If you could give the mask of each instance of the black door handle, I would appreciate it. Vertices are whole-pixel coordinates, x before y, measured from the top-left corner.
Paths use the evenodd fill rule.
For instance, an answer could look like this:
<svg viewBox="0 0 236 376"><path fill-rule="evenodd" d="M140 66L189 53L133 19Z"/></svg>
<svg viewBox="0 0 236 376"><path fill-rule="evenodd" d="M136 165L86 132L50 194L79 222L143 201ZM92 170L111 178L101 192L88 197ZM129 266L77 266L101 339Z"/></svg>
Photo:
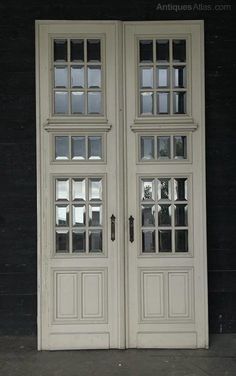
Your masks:
<svg viewBox="0 0 236 376"><path fill-rule="evenodd" d="M129 217L129 233L130 239L129 239L131 243L134 241L134 219L132 215Z"/></svg>
<svg viewBox="0 0 236 376"><path fill-rule="evenodd" d="M111 220L111 240L114 241L115 239L115 217L112 213Z"/></svg>

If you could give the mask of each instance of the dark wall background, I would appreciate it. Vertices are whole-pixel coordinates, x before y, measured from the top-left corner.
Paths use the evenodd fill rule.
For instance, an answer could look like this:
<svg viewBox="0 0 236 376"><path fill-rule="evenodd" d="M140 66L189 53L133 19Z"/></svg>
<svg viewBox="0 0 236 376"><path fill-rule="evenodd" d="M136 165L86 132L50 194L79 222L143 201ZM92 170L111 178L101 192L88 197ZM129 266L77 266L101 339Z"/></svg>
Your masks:
<svg viewBox="0 0 236 376"><path fill-rule="evenodd" d="M235 21L235 6L231 5L231 10L218 11L213 9L216 4L233 4L227 1L205 2L185 1L189 5L199 5L198 9L185 11L165 10L156 10L157 4L184 5L179 1L173 2L145 0L130 0L124 3L115 3L110 0L74 0L22 1L7 0L0 3L0 167L0 204L0 334L36 334L36 187L35 102L35 44L34 23L35 19L106 19L129 20L205 19L206 112L207 170L208 269L209 273L209 319L211 332L236 332L236 156L235 91L234 87L236 70L235 52L236 48ZM210 5L213 10L201 10L200 6Z"/></svg>

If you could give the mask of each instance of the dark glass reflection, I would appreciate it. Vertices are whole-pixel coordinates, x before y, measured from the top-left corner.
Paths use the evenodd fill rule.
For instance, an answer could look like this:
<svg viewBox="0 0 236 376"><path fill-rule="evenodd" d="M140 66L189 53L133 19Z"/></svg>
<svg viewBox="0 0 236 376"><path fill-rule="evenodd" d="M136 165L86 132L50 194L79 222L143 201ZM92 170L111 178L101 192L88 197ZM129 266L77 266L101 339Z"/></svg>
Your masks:
<svg viewBox="0 0 236 376"><path fill-rule="evenodd" d="M156 60L159 62L168 62L169 60L169 41L167 40L157 40L156 43Z"/></svg>
<svg viewBox="0 0 236 376"><path fill-rule="evenodd" d="M67 40L60 39L56 39L55 41L54 39L54 61L58 62L61 61L67 61Z"/></svg>
<svg viewBox="0 0 236 376"><path fill-rule="evenodd" d="M142 233L142 251L143 253L147 252L151 252L151 253L155 252L155 231L149 230L143 230Z"/></svg>
<svg viewBox="0 0 236 376"><path fill-rule="evenodd" d="M186 60L186 40L173 40L173 61L176 62L185 62Z"/></svg>
<svg viewBox="0 0 236 376"><path fill-rule="evenodd" d="M158 232L159 244L159 252L170 252L172 251L171 236L171 230L161 230Z"/></svg>
<svg viewBox="0 0 236 376"><path fill-rule="evenodd" d="M87 41L87 61L92 62L100 62L101 60L101 45L100 40L96 39L90 39L88 40Z"/></svg>
<svg viewBox="0 0 236 376"><path fill-rule="evenodd" d="M140 60L140 62L144 62L142 63L149 62L153 62L153 41L151 40L141 40L139 44Z"/></svg>
<svg viewBox="0 0 236 376"><path fill-rule="evenodd" d="M84 42L85 41L77 39L79 40L71 40L70 44L71 52L71 61L84 61Z"/></svg>
<svg viewBox="0 0 236 376"><path fill-rule="evenodd" d="M178 252L188 252L188 231L186 230L176 230L175 233L175 251Z"/></svg>

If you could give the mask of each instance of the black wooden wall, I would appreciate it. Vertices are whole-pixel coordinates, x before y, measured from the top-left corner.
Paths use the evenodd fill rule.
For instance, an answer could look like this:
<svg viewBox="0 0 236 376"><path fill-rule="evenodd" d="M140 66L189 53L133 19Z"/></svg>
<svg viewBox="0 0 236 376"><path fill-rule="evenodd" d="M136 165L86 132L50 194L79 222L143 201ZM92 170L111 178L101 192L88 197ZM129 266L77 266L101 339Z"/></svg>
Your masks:
<svg viewBox="0 0 236 376"><path fill-rule="evenodd" d="M0 334L27 334L36 333L36 175L35 118L35 47L34 20L39 19L106 19L129 20L205 19L206 103L207 174L208 263L209 277L209 316L211 332L236 332L236 145L235 84L236 66L235 59L236 41L234 19L236 5L226 1L202 2L186 1L189 7L199 7L194 10L175 9L174 5L182 6L183 2L174 1L132 0L116 3L110 0L50 0L46 1L38 0L3 0L0 4L0 161L0 320ZM219 10L213 8L217 5L231 4L231 9ZM169 5L169 10L161 9L161 5ZM208 9L200 10L207 5Z"/></svg>

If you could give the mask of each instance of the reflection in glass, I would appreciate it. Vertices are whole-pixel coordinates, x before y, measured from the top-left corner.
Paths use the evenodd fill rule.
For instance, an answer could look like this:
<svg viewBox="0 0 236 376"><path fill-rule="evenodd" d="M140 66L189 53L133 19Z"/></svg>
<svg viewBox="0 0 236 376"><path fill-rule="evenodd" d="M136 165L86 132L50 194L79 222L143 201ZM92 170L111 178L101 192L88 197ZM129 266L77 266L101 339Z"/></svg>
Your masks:
<svg viewBox="0 0 236 376"><path fill-rule="evenodd" d="M88 158L91 160L97 160L102 158L102 137L100 136L89 136L88 139Z"/></svg>
<svg viewBox="0 0 236 376"><path fill-rule="evenodd" d="M57 62L67 61L67 40L60 39L56 39L55 41L54 39L54 61Z"/></svg>
<svg viewBox="0 0 236 376"><path fill-rule="evenodd" d="M167 40L157 40L156 43L156 60L159 62L168 62L169 60L169 41Z"/></svg>
<svg viewBox="0 0 236 376"><path fill-rule="evenodd" d="M73 114L84 114L84 93L82 92L71 92L71 110Z"/></svg>
<svg viewBox="0 0 236 376"><path fill-rule="evenodd" d="M142 115L152 115L153 113L153 93L149 92L141 92L140 103L140 110Z"/></svg>
<svg viewBox="0 0 236 376"><path fill-rule="evenodd" d="M75 200L80 200L84 201L85 199L85 179L81 178L76 178L78 179L72 179L72 199Z"/></svg>
<svg viewBox="0 0 236 376"><path fill-rule="evenodd" d="M54 105L54 112L57 114L67 114L68 112L68 92L58 91L55 92Z"/></svg>
<svg viewBox="0 0 236 376"><path fill-rule="evenodd" d="M68 74L67 67L63 66L55 66L54 69L54 86L57 88L66 88L68 85Z"/></svg>
<svg viewBox="0 0 236 376"><path fill-rule="evenodd" d="M173 61L176 62L185 62L186 60L186 40L173 40Z"/></svg>
<svg viewBox="0 0 236 376"><path fill-rule="evenodd" d="M168 136L161 136L157 137L157 158L159 159L163 158L165 159L169 159L170 157L170 137Z"/></svg>
<svg viewBox="0 0 236 376"><path fill-rule="evenodd" d="M146 63L149 62L153 62L153 41L151 40L141 40L139 44L140 62Z"/></svg>
<svg viewBox="0 0 236 376"><path fill-rule="evenodd" d="M142 179L141 182L142 187L141 200L154 200L154 179Z"/></svg>
<svg viewBox="0 0 236 376"><path fill-rule="evenodd" d="M102 200L102 179L100 178L90 178L89 181L89 200Z"/></svg>
<svg viewBox="0 0 236 376"><path fill-rule="evenodd" d="M174 180L174 197L175 201L186 201L187 199L187 178L177 178L175 179Z"/></svg>
<svg viewBox="0 0 236 376"><path fill-rule="evenodd" d="M72 159L77 160L83 160L86 158L86 154L85 137L83 136L72 136L71 139L72 158Z"/></svg>
<svg viewBox="0 0 236 376"><path fill-rule="evenodd" d="M67 136L55 136L55 156L56 160L67 160L69 157L69 137Z"/></svg>
<svg viewBox="0 0 236 376"><path fill-rule="evenodd" d="M158 200L163 200L161 199L167 200L165 199L170 200L171 198L171 180L168 178L161 178L159 179L158 180Z"/></svg>
<svg viewBox="0 0 236 376"><path fill-rule="evenodd" d="M98 205L92 204L94 205L89 205L89 226L101 226L102 224L102 205Z"/></svg>
<svg viewBox="0 0 236 376"><path fill-rule="evenodd" d="M73 252L86 252L86 232L83 230L77 230L72 232L72 241L73 247L72 245Z"/></svg>
<svg viewBox="0 0 236 376"><path fill-rule="evenodd" d="M81 40L72 39L70 43L71 57L71 61L75 62L79 62L79 61L83 62L84 60L84 42L85 41Z"/></svg>
<svg viewBox="0 0 236 376"><path fill-rule="evenodd" d="M84 88L84 67L82 66L71 66L71 87L74 88Z"/></svg>
<svg viewBox="0 0 236 376"><path fill-rule="evenodd" d="M186 92L174 92L173 99L173 112L176 114L185 114L186 112Z"/></svg>
<svg viewBox="0 0 236 376"><path fill-rule="evenodd" d="M158 222L159 226L170 226L171 224L171 205L167 205L166 204L162 205L158 205Z"/></svg>
<svg viewBox="0 0 236 376"><path fill-rule="evenodd" d="M141 136L141 159L143 160L147 160L154 159L154 137L152 136Z"/></svg>
<svg viewBox="0 0 236 376"><path fill-rule="evenodd" d="M170 252L172 251L171 236L171 230L160 230L158 231L159 245L159 252Z"/></svg>
<svg viewBox="0 0 236 376"><path fill-rule="evenodd" d="M69 200L69 179L56 179L56 200Z"/></svg>
<svg viewBox="0 0 236 376"><path fill-rule="evenodd" d="M185 136L174 136L174 158L177 159L186 159L187 157L187 137Z"/></svg>
<svg viewBox="0 0 236 376"><path fill-rule="evenodd" d="M141 67L140 70L140 74L141 88L145 89L152 88L153 88L153 68L151 67Z"/></svg>
<svg viewBox="0 0 236 376"><path fill-rule="evenodd" d="M67 205L57 205L56 208L56 226L68 226L69 224L69 206Z"/></svg>
<svg viewBox="0 0 236 376"><path fill-rule="evenodd" d="M160 114L165 114L169 113L169 93L163 93L165 92L159 93L161 92L157 93L157 112Z"/></svg>
<svg viewBox="0 0 236 376"><path fill-rule="evenodd" d="M100 88L101 86L101 67L99 66L89 66L88 69L88 87L91 88Z"/></svg>
<svg viewBox="0 0 236 376"><path fill-rule="evenodd" d="M85 205L73 205L72 209L73 219L73 226L84 226L86 223L86 216Z"/></svg>
<svg viewBox="0 0 236 376"><path fill-rule="evenodd" d="M169 69L166 67L160 67L158 68L157 69L157 87L168 87L169 85Z"/></svg>
<svg viewBox="0 0 236 376"><path fill-rule="evenodd" d="M69 251L69 231L65 230L57 230L56 233L56 252L59 253L68 253Z"/></svg>
<svg viewBox="0 0 236 376"><path fill-rule="evenodd" d="M88 39L87 42L87 61L90 62L97 62L101 61L101 55L100 40L96 39Z"/></svg>
<svg viewBox="0 0 236 376"><path fill-rule="evenodd" d="M88 113L91 114L100 114L101 112L101 92L88 92Z"/></svg>
<svg viewBox="0 0 236 376"><path fill-rule="evenodd" d="M188 230L176 230L175 233L175 251L178 252L188 252Z"/></svg>
<svg viewBox="0 0 236 376"><path fill-rule="evenodd" d="M173 81L174 87L179 88L184 88L186 85L186 68L183 66L175 66L173 69Z"/></svg>
<svg viewBox="0 0 236 376"><path fill-rule="evenodd" d="M180 205L175 205L175 226L187 226L188 222L187 215L187 205L183 204L178 204Z"/></svg>
<svg viewBox="0 0 236 376"><path fill-rule="evenodd" d="M141 206L142 214L142 226L144 227L155 226L155 206L153 205L143 205Z"/></svg>
<svg viewBox="0 0 236 376"><path fill-rule="evenodd" d="M155 252L155 230L142 230L142 251L143 253L148 252L152 253Z"/></svg>
<svg viewBox="0 0 236 376"><path fill-rule="evenodd" d="M102 252L102 230L92 230L90 231L89 232L89 252Z"/></svg>

